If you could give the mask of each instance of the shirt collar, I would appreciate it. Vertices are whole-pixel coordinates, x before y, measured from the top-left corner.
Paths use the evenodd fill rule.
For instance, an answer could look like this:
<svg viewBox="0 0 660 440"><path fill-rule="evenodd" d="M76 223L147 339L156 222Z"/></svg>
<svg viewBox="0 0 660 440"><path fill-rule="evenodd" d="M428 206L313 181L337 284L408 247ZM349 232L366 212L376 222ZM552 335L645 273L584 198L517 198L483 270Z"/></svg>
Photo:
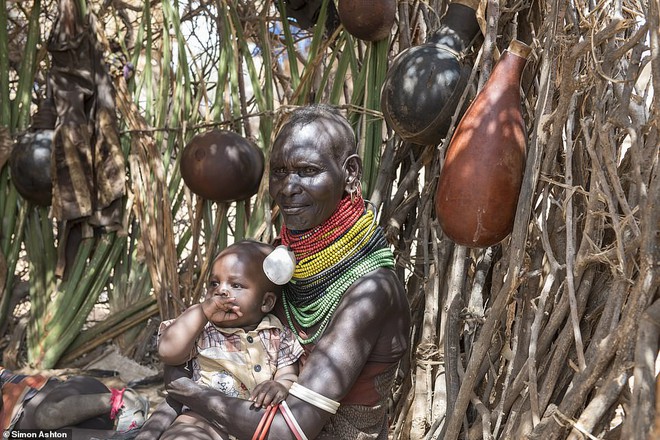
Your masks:
<svg viewBox="0 0 660 440"><path fill-rule="evenodd" d="M257 333L264 330L275 329L282 329L282 325L278 318L273 315L269 313L264 316L258 325L254 330L247 332L243 328L237 327L220 327L213 325L219 331L226 334L252 334Z"/></svg>

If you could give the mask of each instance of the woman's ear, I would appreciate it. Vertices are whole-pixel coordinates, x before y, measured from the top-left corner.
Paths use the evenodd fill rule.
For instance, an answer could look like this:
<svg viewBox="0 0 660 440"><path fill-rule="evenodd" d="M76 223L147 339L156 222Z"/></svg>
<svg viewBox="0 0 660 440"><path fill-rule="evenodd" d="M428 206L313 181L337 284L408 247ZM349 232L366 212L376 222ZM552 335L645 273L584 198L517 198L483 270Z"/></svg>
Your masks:
<svg viewBox="0 0 660 440"><path fill-rule="evenodd" d="M264 295L262 302L261 311L264 313L269 313L274 308L276 301L277 297L275 293L271 291L267 291Z"/></svg>
<svg viewBox="0 0 660 440"><path fill-rule="evenodd" d="M357 154L353 154L346 159L344 163L344 171L346 176L345 185L345 191L350 194L355 192L360 184L360 180L362 172L362 163L361 158Z"/></svg>

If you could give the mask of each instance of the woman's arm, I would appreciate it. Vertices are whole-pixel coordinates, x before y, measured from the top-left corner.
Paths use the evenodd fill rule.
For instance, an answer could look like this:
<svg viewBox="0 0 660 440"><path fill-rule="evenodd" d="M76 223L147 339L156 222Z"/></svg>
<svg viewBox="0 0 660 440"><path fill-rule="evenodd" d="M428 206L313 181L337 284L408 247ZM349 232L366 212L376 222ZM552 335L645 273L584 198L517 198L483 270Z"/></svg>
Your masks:
<svg viewBox="0 0 660 440"><path fill-rule="evenodd" d="M400 333L402 338L407 338L410 315L409 307L400 283L393 272L386 270L377 270L357 281L345 294L324 334L309 357L297 383L330 399L339 401L349 392L367 361L383 330ZM254 408L250 402L225 396L218 392L201 388L190 381L178 381L172 382L170 394L211 421L224 431L239 438L251 438L265 410ZM290 395L286 401L298 423L309 438L315 438L330 418L330 413ZM277 439L294 439L282 416L278 413L272 424L270 438Z"/></svg>
<svg viewBox="0 0 660 440"><path fill-rule="evenodd" d="M391 348L391 339L408 339L410 320L410 310L404 290L394 272L386 269L379 269L363 277L354 283L345 294L324 334L307 360L298 380L299 383L333 400L340 401L347 395L370 357L375 346ZM391 357L393 363L400 355ZM382 339L387 339L387 344L382 344Z"/></svg>

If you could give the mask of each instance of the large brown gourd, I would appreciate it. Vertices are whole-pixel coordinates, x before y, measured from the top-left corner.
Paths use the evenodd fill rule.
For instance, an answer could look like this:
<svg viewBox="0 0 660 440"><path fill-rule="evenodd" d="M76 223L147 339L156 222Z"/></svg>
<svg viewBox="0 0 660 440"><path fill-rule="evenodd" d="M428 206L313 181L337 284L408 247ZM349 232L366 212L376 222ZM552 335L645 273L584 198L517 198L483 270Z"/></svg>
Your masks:
<svg viewBox="0 0 660 440"><path fill-rule="evenodd" d="M192 192L204 198L220 202L227 202L246 199L257 193L264 169L264 155L256 145L234 132L218 130L209 130L192 138L185 147L180 162L180 169L183 180Z"/></svg>
<svg viewBox="0 0 660 440"><path fill-rule="evenodd" d="M376 41L384 39L389 36L396 17L396 0L340 0L337 7L339 18L344 27L349 33L357 38L367 41Z"/></svg>
<svg viewBox="0 0 660 440"><path fill-rule="evenodd" d="M437 217L445 234L456 243L471 247L488 247L500 242L512 231L518 198L524 172L526 152L526 133L521 106L520 81L531 47L514 39L500 58L483 88L468 108L457 127L449 144L437 188L435 204Z"/></svg>

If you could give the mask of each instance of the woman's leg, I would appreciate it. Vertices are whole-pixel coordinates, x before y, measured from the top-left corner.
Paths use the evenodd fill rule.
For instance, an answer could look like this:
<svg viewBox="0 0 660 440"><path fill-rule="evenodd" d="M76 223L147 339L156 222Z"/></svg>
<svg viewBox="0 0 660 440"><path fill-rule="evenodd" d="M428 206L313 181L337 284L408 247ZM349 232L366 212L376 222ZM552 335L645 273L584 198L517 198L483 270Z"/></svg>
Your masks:
<svg viewBox="0 0 660 440"><path fill-rule="evenodd" d="M212 425L204 418L200 415L190 411L179 416L167 430L161 435L160 440L228 440L227 436Z"/></svg>

